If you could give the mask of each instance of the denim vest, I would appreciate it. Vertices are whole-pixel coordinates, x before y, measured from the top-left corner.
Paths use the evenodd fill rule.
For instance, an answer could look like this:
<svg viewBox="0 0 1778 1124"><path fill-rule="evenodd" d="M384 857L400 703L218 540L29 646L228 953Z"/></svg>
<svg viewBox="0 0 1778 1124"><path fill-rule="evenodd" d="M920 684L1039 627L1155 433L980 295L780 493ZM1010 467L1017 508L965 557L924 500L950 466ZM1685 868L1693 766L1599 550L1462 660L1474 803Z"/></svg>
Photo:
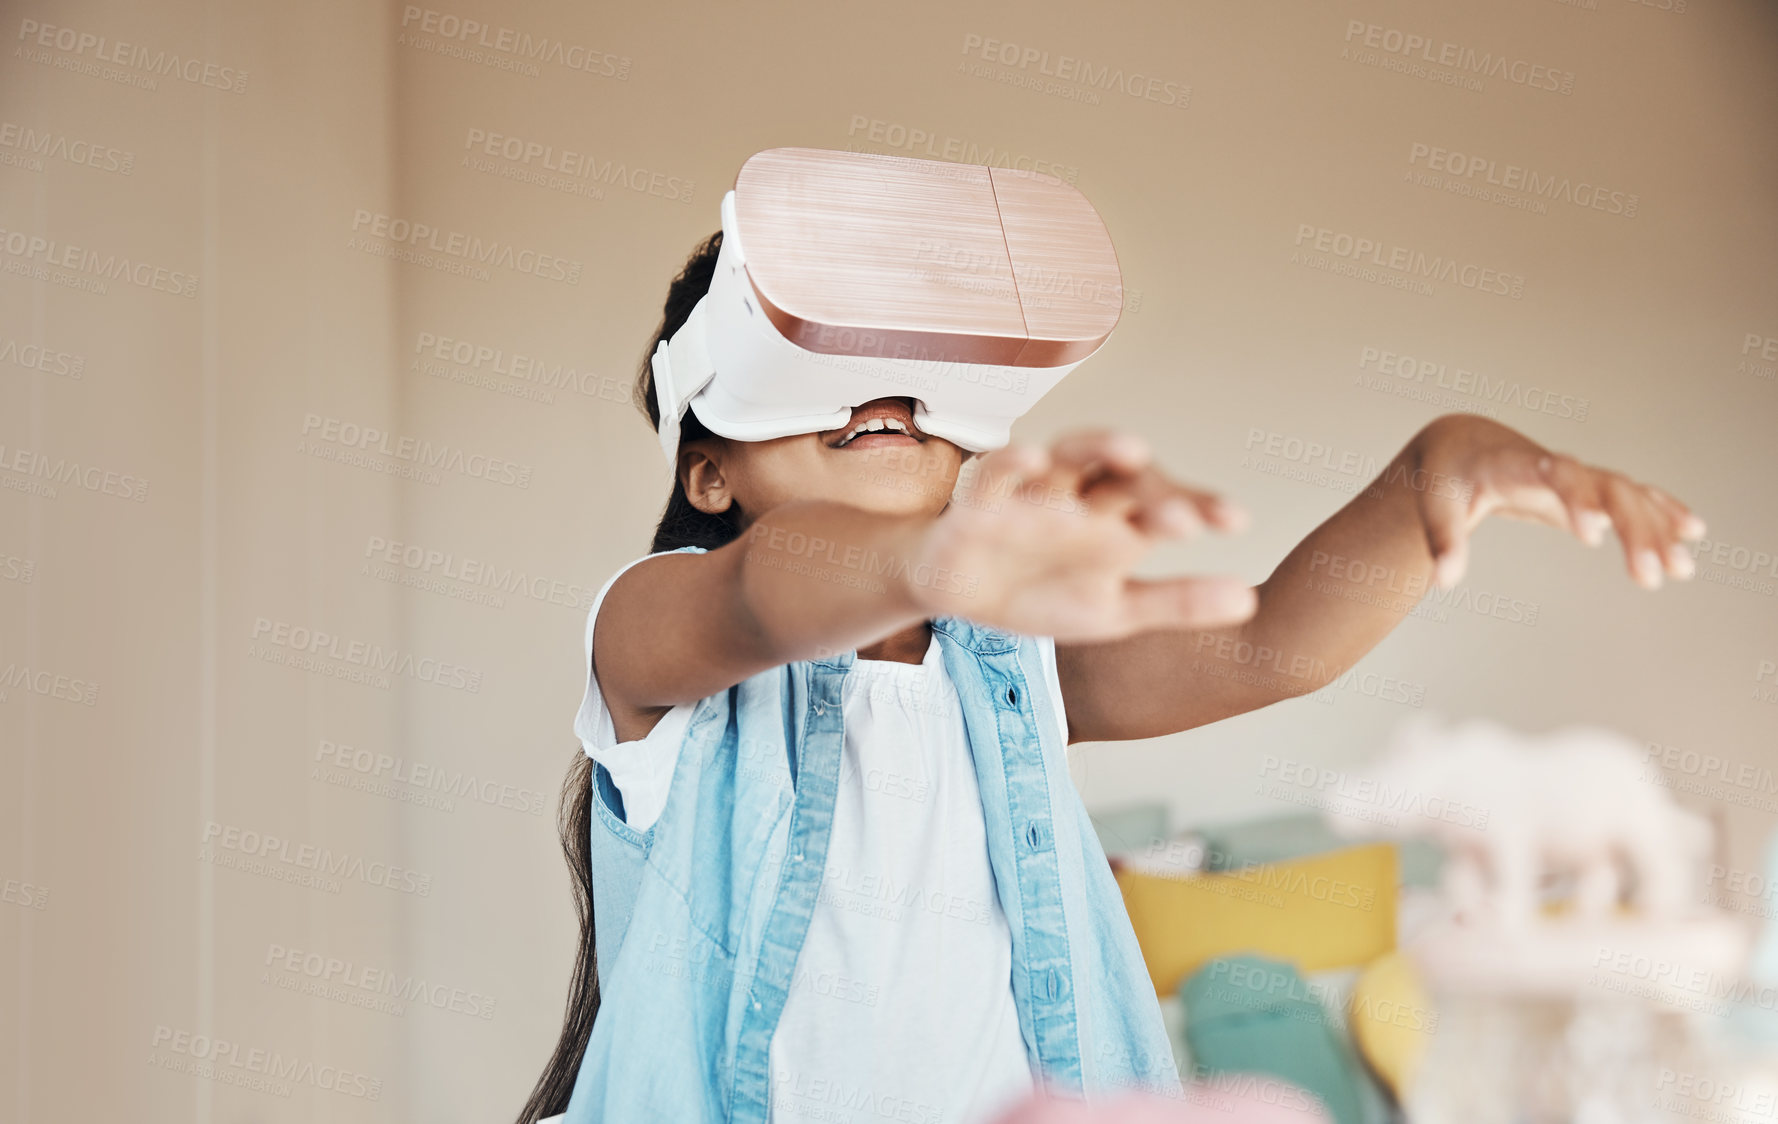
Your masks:
<svg viewBox="0 0 1778 1124"><path fill-rule="evenodd" d="M695 704L663 812L646 832L624 823L621 797L604 767L595 765L591 847L600 1005L565 1118L566 1124L717 1121L763 1124L770 1094L768 1052L822 881L843 746L842 686L856 652L771 668ZM1137 1088L1179 1097L1180 1081L1156 996L1110 867L1067 768L1064 737L1050 703L1036 641L948 616L932 620L946 670L958 691L982 799L991 866L1012 937L1013 992L1027 1052L1045 1083L1097 1102Z"/></svg>

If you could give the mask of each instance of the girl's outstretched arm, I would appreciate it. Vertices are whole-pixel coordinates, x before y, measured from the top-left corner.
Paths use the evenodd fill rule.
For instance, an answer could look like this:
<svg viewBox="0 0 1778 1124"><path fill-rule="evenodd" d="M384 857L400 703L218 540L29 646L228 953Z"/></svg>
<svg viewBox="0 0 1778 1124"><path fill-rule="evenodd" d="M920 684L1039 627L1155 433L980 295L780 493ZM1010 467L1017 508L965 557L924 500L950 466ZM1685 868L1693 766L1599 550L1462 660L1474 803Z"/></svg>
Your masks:
<svg viewBox="0 0 1778 1124"><path fill-rule="evenodd" d="M1058 669L1073 741L1145 738L1185 730L1318 689L1332 682L1396 627L1434 583L1454 587L1466 566L1468 536L1482 519L1496 513L1564 528L1595 547L1608 527L1616 529L1631 575L1646 588L1658 588L1664 573L1683 579L1694 569L1683 540L1702 538L1705 525L1686 506L1659 488L1550 452L1508 426L1474 415L1452 413L1431 421L1389 464L1375 482L1303 540L1258 588L1259 610L1241 625L1214 629L1159 629L1107 643L1057 644Z"/></svg>
<svg viewBox="0 0 1778 1124"><path fill-rule="evenodd" d="M1048 450L1015 444L984 456L951 504L937 515L881 514L836 502L799 499L762 513L736 540L710 552L669 554L637 562L611 584L594 625L594 666L621 740L641 737L670 706L700 699L777 665L861 647L936 615L953 614L1016 632L1082 639L1107 639L1158 626L1199 627L1243 619L1255 609L1252 590L1229 578L1130 579L1130 573L1158 540L1183 534L1172 486L1147 467L1147 446L1130 434L1086 430L1061 437Z"/></svg>

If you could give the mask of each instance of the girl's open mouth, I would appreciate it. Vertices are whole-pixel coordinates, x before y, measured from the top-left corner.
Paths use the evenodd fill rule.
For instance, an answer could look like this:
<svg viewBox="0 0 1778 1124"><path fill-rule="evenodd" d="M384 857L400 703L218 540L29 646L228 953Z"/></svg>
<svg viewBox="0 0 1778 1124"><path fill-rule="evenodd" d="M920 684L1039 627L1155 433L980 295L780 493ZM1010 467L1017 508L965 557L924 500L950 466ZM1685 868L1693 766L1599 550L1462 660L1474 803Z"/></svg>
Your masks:
<svg viewBox="0 0 1778 1124"><path fill-rule="evenodd" d="M872 448L881 446L916 445L924 441L925 437L914 424L912 414L912 400L904 397L888 397L874 400L854 408L852 416L844 427L824 433L825 443L832 448Z"/></svg>

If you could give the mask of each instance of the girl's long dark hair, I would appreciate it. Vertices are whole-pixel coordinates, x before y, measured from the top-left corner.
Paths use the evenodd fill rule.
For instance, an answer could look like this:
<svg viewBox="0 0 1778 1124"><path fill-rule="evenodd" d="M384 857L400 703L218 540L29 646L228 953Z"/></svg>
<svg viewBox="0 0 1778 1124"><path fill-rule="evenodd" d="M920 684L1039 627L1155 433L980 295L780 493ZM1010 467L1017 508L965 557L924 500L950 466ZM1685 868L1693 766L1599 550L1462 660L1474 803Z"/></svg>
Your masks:
<svg viewBox="0 0 1778 1124"><path fill-rule="evenodd" d="M661 322L639 367L632 398L658 434L660 420L651 362L655 347L685 323L697 302L709 290L722 240L722 231L717 231L695 249L678 275L671 282ZM742 515L739 506L732 503L728 509L716 514L702 512L690 503L679 475L675 473L672 492L659 521L649 552L653 553L695 544L711 551L740 537ZM681 418L680 444L715 435L688 409Z"/></svg>
<svg viewBox="0 0 1778 1124"><path fill-rule="evenodd" d="M558 818L558 828L569 869L580 930L579 948L570 983L563 1026L557 1046L516 1122L526 1124L566 1112L600 1003L596 963L590 836L593 807L594 762L577 746L566 778ZM683 326L694 306L709 288L722 238L720 230L699 245L670 284L661 322L641 361L631 398L658 433L659 417L651 360L656 346ZM713 550L740 537L742 514L737 504L720 513L704 513L691 504L676 473L672 491L654 533L650 554L692 544ZM713 435L690 410L681 420L680 443Z"/></svg>

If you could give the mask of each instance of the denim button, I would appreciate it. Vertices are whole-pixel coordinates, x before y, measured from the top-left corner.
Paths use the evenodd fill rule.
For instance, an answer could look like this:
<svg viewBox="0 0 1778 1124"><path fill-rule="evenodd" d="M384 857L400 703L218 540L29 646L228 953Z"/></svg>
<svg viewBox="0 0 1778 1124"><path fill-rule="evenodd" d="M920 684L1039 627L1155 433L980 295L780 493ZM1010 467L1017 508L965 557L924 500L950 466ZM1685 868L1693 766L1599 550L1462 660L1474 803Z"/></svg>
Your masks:
<svg viewBox="0 0 1778 1124"><path fill-rule="evenodd" d="M1026 836L1029 845L1034 849L1040 848L1041 842L1041 830L1037 821L1033 821L1028 824Z"/></svg>
<svg viewBox="0 0 1778 1124"><path fill-rule="evenodd" d="M1060 980L1057 971L1053 968L1048 971L1046 979L1047 997L1052 1000L1056 999L1060 993Z"/></svg>
<svg viewBox="0 0 1778 1124"><path fill-rule="evenodd" d="M826 705L824 701L816 701L814 708L817 715L825 715Z"/></svg>
<svg viewBox="0 0 1778 1124"><path fill-rule="evenodd" d="M1017 694L1016 687L1009 687L1007 693L1007 701L1012 705L1017 706Z"/></svg>

